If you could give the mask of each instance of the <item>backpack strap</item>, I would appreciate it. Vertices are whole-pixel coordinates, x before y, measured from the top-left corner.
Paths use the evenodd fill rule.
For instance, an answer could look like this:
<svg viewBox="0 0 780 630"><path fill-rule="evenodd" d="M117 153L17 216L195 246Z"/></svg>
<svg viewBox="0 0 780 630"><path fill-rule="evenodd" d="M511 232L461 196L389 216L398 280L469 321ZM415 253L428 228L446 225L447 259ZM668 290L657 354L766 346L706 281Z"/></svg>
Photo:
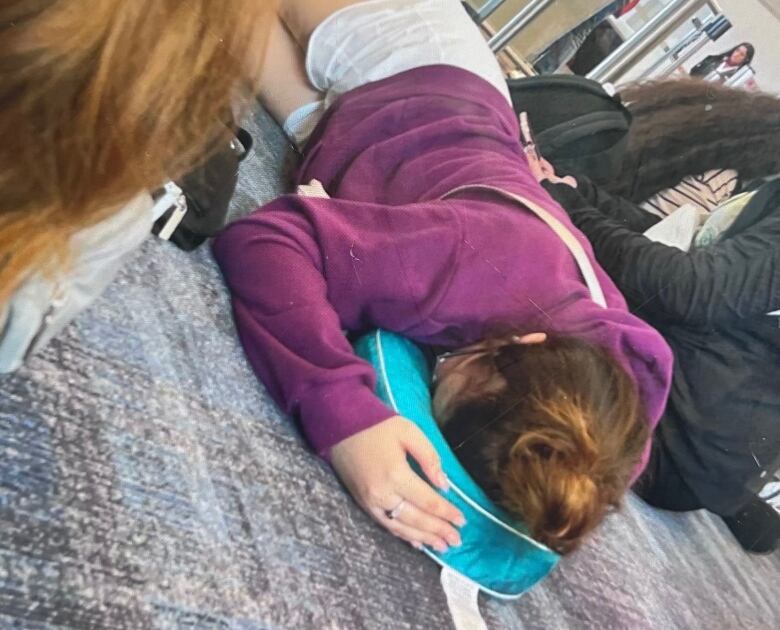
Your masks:
<svg viewBox="0 0 780 630"><path fill-rule="evenodd" d="M610 111L603 111L582 115L571 121L567 121L551 127L537 134L538 143L546 146L549 151L555 151L581 138L594 135L601 132L613 130L627 132L629 128L628 122L622 112Z"/></svg>
<svg viewBox="0 0 780 630"><path fill-rule="evenodd" d="M621 99L619 95L611 96L599 82L579 76L571 75L550 75L544 76L525 77L518 79L509 79L507 82L509 86L510 90L515 89L526 90L555 87L574 88L598 97L620 103Z"/></svg>

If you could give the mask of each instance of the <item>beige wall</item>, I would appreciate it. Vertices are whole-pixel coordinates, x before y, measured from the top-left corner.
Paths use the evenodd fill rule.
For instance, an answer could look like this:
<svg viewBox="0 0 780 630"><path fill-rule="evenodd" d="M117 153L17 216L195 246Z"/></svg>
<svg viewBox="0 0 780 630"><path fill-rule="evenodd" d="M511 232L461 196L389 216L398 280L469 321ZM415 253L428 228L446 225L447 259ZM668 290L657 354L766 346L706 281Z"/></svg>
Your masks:
<svg viewBox="0 0 780 630"><path fill-rule="evenodd" d="M710 44L699 54L692 59L691 67L706 55L719 53L743 41L748 41L756 47L756 55L753 66L757 73L756 80L763 90L780 94L780 16L780 0L719 0L724 12L734 25L730 31L716 42ZM767 6L778 8L770 10Z"/></svg>
<svg viewBox="0 0 780 630"><path fill-rule="evenodd" d="M756 79L760 87L764 90L780 94L780 0L718 0L734 27L716 42L708 45L687 64L688 69L705 56L720 52L745 40L755 44L757 52L753 65L757 73ZM558 0L553 6L546 10L510 44L518 54L531 58L564 33L569 30L609 3L609 0ZM500 28L530 0L508 0L488 21L491 27ZM485 0L468 0L471 5L478 8ZM641 2L634 13L638 15L642 6Z"/></svg>
<svg viewBox="0 0 780 630"><path fill-rule="evenodd" d="M579 24L608 4L612 0L557 0L557 2L543 12L519 35L510 44L514 51L523 56L529 57L540 52L561 35ZM488 19L488 23L493 29L498 29L527 4L529 0L508 0ZM485 0L469 0L470 4L477 9Z"/></svg>

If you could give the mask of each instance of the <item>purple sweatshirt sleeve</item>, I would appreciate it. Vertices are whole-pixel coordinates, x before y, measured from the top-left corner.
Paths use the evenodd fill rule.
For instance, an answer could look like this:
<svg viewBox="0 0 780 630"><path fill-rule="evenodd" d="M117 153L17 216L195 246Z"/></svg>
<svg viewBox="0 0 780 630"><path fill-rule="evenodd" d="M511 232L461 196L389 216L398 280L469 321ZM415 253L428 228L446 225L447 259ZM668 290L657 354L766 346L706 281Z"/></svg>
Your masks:
<svg viewBox="0 0 780 630"><path fill-rule="evenodd" d="M337 314L329 301L321 254L310 223L303 215L292 211L290 198L283 197L259 212L228 227L214 242L214 253L232 294L235 320L240 338L250 364L273 398L286 412L299 415L307 438L317 453L327 458L331 447L346 438L396 414L374 395L376 377L372 367L356 356L344 334Z"/></svg>

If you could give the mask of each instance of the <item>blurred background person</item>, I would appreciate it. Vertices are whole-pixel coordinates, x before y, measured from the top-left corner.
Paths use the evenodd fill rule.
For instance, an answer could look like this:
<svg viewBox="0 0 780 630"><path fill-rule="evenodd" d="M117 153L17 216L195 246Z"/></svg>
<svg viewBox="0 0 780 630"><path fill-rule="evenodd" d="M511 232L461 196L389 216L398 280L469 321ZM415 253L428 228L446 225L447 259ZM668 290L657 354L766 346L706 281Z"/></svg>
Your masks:
<svg viewBox="0 0 780 630"><path fill-rule="evenodd" d="M634 8L641 0L617 0L612 2L575 28L562 36L541 53L534 63L534 67L538 73L543 75L556 73L574 57L580 48L595 29L611 16L618 18L623 16Z"/></svg>
<svg viewBox="0 0 780 630"><path fill-rule="evenodd" d="M746 42L738 45L732 49L720 54L708 56L691 69L690 76L699 77L712 82L724 83L741 69L752 62L756 51L752 44Z"/></svg>

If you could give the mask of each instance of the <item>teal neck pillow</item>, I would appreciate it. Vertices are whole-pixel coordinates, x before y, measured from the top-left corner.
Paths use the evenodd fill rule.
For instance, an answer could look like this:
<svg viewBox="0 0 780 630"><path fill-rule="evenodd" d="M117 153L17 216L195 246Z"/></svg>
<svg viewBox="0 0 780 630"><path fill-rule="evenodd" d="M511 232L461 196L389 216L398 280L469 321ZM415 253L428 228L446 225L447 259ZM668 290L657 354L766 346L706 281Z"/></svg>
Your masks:
<svg viewBox="0 0 780 630"><path fill-rule="evenodd" d="M411 341L393 333L378 330L359 339L355 345L356 353L371 364L377 373L377 395L400 415L415 423L424 433L440 456L443 469L452 484L449 493L436 490L463 512L468 523L461 529L462 546L440 553L425 546L422 551L434 560L478 585L482 591L497 598L510 599L518 597L545 577L557 564L559 557L555 552L529 537L527 528L490 500L462 466L446 441L433 417L430 391L431 371L421 350Z"/></svg>

